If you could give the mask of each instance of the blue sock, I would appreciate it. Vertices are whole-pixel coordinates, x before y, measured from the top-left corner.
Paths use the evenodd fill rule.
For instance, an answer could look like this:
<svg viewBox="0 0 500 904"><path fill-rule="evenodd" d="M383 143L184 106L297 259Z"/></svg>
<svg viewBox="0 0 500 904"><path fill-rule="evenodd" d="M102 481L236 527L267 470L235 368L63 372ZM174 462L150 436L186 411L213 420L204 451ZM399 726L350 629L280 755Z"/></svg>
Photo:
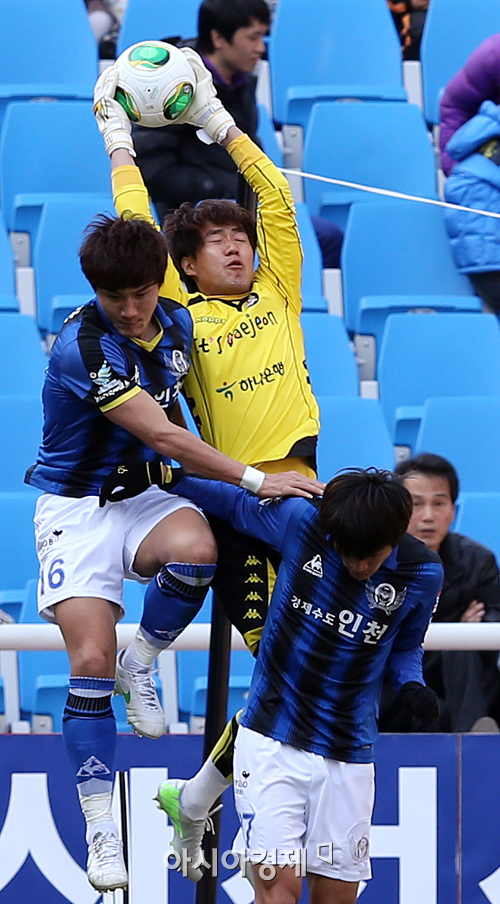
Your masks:
<svg viewBox="0 0 500 904"><path fill-rule="evenodd" d="M114 714L111 705L111 697L114 687L114 679L106 678L70 677L69 692L63 716L63 738L68 755L74 769L79 793L84 796L111 791L114 777L114 767L116 744L116 726Z"/></svg>
<svg viewBox="0 0 500 904"><path fill-rule="evenodd" d="M147 639L159 649L167 647L193 619L202 605L216 568L214 564L167 563L149 583L145 596L143 616L140 624Z"/></svg>

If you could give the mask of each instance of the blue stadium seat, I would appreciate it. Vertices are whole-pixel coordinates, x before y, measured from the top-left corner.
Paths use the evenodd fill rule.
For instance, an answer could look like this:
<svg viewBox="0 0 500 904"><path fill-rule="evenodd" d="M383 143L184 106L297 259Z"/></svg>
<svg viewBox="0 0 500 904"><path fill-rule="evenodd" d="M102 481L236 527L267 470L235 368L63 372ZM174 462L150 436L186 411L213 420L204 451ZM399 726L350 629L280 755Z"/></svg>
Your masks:
<svg viewBox="0 0 500 904"><path fill-rule="evenodd" d="M497 387L497 394L493 396L486 395L443 397L431 397L425 402L415 445L415 454L428 451L441 455L451 461L459 474L461 494L500 492L500 471L498 467L498 448L500 441L500 393Z"/></svg>
<svg viewBox="0 0 500 904"><path fill-rule="evenodd" d="M226 714L228 720L240 710L245 708L252 677L252 670L247 674L241 675L230 674L228 685L228 698ZM189 713L189 722L194 717L201 718L205 717L207 697L207 678L204 676L195 679L193 689ZM251 667L253 669L254 660L250 653L248 653Z"/></svg>
<svg viewBox="0 0 500 904"><path fill-rule="evenodd" d="M34 237L41 210L48 193L56 197L67 197L68 193L99 196L103 203L109 198L110 188L109 162L92 113L91 101L60 101L44 103L17 102L10 104L6 112L0 139L0 195L8 230L28 231Z"/></svg>
<svg viewBox="0 0 500 904"><path fill-rule="evenodd" d="M497 0L482 0L479 8L476 0L432 0L427 13L421 41L420 54L425 115L428 123L439 124L439 103L442 92L452 77L464 64L474 49L488 37L500 31L500 6Z"/></svg>
<svg viewBox="0 0 500 904"><path fill-rule="evenodd" d="M339 469L352 467L376 467L392 470L394 466L394 451L379 401L375 399L319 396L321 428L318 441L318 471L320 479L328 482Z"/></svg>
<svg viewBox="0 0 500 904"><path fill-rule="evenodd" d="M32 494L33 490L24 482L24 476L27 469L35 463L42 436L42 406L40 398L36 395L25 396L11 395L0 395L0 422L2 426L0 433L0 493L16 490Z"/></svg>
<svg viewBox="0 0 500 904"><path fill-rule="evenodd" d="M341 256L344 308L347 329L354 333L367 333L374 323L375 297L395 295L470 296L471 309L477 309L478 303L469 279L457 271L452 256L447 232L445 228L442 209L428 204L401 200L374 202L353 205L345 233ZM370 306L363 309L362 300L371 297ZM382 307L387 307L387 298L383 298Z"/></svg>
<svg viewBox="0 0 500 904"><path fill-rule="evenodd" d="M466 535L488 547L494 552L498 562L500 561L500 491L496 492L478 493L461 493L458 500L457 513L454 529L458 532Z"/></svg>
<svg viewBox="0 0 500 904"><path fill-rule="evenodd" d="M179 721L190 723L191 717L204 717L205 713L209 655L208 651L202 650L189 651L176 651ZM248 689L251 675L253 670L254 660L250 652L246 650L238 650L231 653L227 715L231 717L244 704L245 694ZM201 609L192 623L210 623L212 610L212 594L210 590Z"/></svg>
<svg viewBox="0 0 500 904"><path fill-rule="evenodd" d="M415 105L384 102L362 103L325 103L313 104L305 136L302 164L303 172L355 183L437 199L436 164L430 138L422 113ZM361 190L304 178L305 200L312 215L322 216L333 221L341 228L345 228L351 203L385 201L385 197Z"/></svg>
<svg viewBox="0 0 500 904"><path fill-rule="evenodd" d="M39 331L32 315L7 312L0 312L0 395L30 395L39 398L43 382L47 361L42 345Z"/></svg>
<svg viewBox="0 0 500 904"><path fill-rule="evenodd" d="M381 345L377 369L381 402L393 441L398 445L407 445L415 449L416 434L426 400L442 396L500 396L500 326L494 314L438 313L434 314L391 314L387 319ZM432 447L427 447L427 451L440 452Z"/></svg>
<svg viewBox="0 0 500 904"><path fill-rule="evenodd" d="M24 587L29 579L38 575L38 563L36 555L33 526L33 518L36 502L39 492L31 488L17 492L0 492L0 590L9 590Z"/></svg>
<svg viewBox="0 0 500 904"><path fill-rule="evenodd" d="M328 304L323 292L322 274L323 270L321 250L319 244L307 205L299 202L296 206L297 219L303 252L302 279L301 290L303 311L328 313Z"/></svg>
<svg viewBox="0 0 500 904"><path fill-rule="evenodd" d="M8 234L4 224L2 211L0 209L0 311L6 311L19 312L19 301L16 296L15 277L14 259Z"/></svg>
<svg viewBox="0 0 500 904"><path fill-rule="evenodd" d="M358 370L353 350L346 331L343 319L336 315L305 312L300 319L304 334L307 365L315 395L359 396Z"/></svg>
<svg viewBox="0 0 500 904"><path fill-rule="evenodd" d="M102 213L115 214L112 197L100 199L90 195L86 197L59 199L48 198L42 209L33 247L32 262L35 273L36 299L36 311L37 321L42 334L58 332L64 318L70 311L61 304L60 296L66 294L80 295L80 299L76 299L77 303L71 307L69 298L65 300L72 311L83 297L88 302L94 295L94 291L81 271L78 255L84 229L97 214ZM59 296L59 303L56 308L53 300Z"/></svg>
<svg viewBox="0 0 500 904"><path fill-rule="evenodd" d="M312 104L317 101L354 97L359 99L406 101L406 92L403 87L401 54L399 42L387 4L364 0L353 3L342 0L320 0L312 6L305 0L278 0L269 41L269 51L273 117L275 121L305 127Z"/></svg>
<svg viewBox="0 0 500 904"><path fill-rule="evenodd" d="M94 84L98 74L98 58L97 47L82 0L17 0L11 5L4 3L0 4L0 33L3 37L0 61L0 119L7 103L14 99L44 98L92 99Z"/></svg>
<svg viewBox="0 0 500 904"><path fill-rule="evenodd" d="M194 37L197 33L199 0L185 0L181 3L172 3L159 0L128 0L118 38L117 47L117 55L132 44L145 40L161 40L166 37L179 36L186 38Z"/></svg>
<svg viewBox="0 0 500 904"><path fill-rule="evenodd" d="M283 152L276 135L276 131L270 114L266 106L261 103L257 104L258 112L258 124L257 133L261 146L267 155L274 162L276 166L283 167Z"/></svg>

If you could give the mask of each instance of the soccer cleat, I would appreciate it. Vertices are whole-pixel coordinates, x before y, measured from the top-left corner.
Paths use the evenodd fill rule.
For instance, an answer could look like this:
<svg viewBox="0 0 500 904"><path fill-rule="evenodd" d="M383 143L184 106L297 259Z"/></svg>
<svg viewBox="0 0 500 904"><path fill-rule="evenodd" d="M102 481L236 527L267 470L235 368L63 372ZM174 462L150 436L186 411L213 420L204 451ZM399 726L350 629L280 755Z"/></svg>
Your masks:
<svg viewBox="0 0 500 904"><path fill-rule="evenodd" d="M157 695L151 668L126 668L121 664L122 652L117 659L115 679L115 694L123 695L126 705L127 721L139 735L155 739L160 738L165 732L165 717Z"/></svg>
<svg viewBox="0 0 500 904"><path fill-rule="evenodd" d="M87 871L88 882L99 892L109 892L119 888L126 888L128 884L128 876L123 858L122 843L113 832L96 832L88 848Z"/></svg>
<svg viewBox="0 0 500 904"><path fill-rule="evenodd" d="M181 857L180 869L191 881L198 882L203 876L202 866L203 862L202 844L204 835L207 830L213 831L213 824L209 814L202 819L192 819L183 811L180 799L182 790L187 780L173 779L161 783L155 799L158 803L158 808L164 810L169 817L174 830L173 838L171 843L173 848ZM221 808L217 807L212 813Z"/></svg>

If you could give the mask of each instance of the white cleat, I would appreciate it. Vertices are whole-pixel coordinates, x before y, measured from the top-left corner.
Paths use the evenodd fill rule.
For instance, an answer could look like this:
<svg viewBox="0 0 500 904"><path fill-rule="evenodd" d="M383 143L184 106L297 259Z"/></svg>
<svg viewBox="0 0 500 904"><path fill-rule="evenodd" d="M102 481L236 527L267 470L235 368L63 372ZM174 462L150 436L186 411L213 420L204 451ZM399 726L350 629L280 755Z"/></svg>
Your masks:
<svg viewBox="0 0 500 904"><path fill-rule="evenodd" d="M192 819L184 812L180 799L182 790L187 780L173 779L162 782L159 787L155 799L158 803L158 807L166 812L170 819L174 832L171 844L173 848L181 857L180 871L192 881L197 882L203 877L202 865L204 864L202 848L203 838L206 831L214 831L213 824L209 814L202 819ZM212 813L216 812L223 805L219 805Z"/></svg>
<svg viewBox="0 0 500 904"><path fill-rule="evenodd" d="M96 832L88 848L87 871L88 882L98 891L103 892L113 891L119 888L126 888L128 884L128 878L123 856L122 843L113 832Z"/></svg>
<svg viewBox="0 0 500 904"><path fill-rule="evenodd" d="M139 735L155 739L162 737L165 732L165 717L156 690L152 669L144 668L127 668L122 665L121 661L123 653L120 653L117 659L115 678L115 694L123 695L126 705L127 721Z"/></svg>

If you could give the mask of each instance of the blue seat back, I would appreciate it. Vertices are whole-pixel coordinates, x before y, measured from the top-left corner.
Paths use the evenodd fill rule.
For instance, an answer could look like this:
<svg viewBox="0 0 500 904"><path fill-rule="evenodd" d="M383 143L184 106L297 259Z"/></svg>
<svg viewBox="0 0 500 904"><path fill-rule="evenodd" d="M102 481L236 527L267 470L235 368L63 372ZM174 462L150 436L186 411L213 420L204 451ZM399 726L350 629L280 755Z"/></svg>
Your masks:
<svg viewBox="0 0 500 904"><path fill-rule="evenodd" d="M0 590L8 590L24 587L29 579L38 575L38 566L34 536L33 519L38 491L29 488L25 491L0 493Z"/></svg>
<svg viewBox="0 0 500 904"><path fill-rule="evenodd" d="M341 251L341 262L345 319L349 331L357 332L360 300L364 296L387 295L473 295L474 291L469 279L458 272L453 260L441 208L429 204L399 200L388 202L374 202L352 205Z"/></svg>
<svg viewBox="0 0 500 904"><path fill-rule="evenodd" d="M167 0L128 0L118 38L117 49L117 55L134 43L146 40L161 40L166 37L177 35L186 38L194 37L197 33L199 0L185 0L181 3L172 3Z"/></svg>
<svg viewBox="0 0 500 904"><path fill-rule="evenodd" d="M488 547L493 551L498 561L500 561L500 492L489 492L487 493L464 493L460 495L459 500L457 518L454 526L455 530L466 535Z"/></svg>
<svg viewBox="0 0 500 904"><path fill-rule="evenodd" d="M358 467L364 468L373 466L391 470L394 466L394 452L380 404L376 399L319 396L321 427L318 444L318 471L320 479L328 482L341 468Z"/></svg>
<svg viewBox="0 0 500 904"><path fill-rule="evenodd" d="M21 203L25 206L35 203L34 194L71 192L110 196L109 162L92 113L91 101L57 101L44 103L19 102L10 104L7 110L0 139L0 190L7 228L12 231L20 226L16 219L16 209ZM15 197L19 195L24 195L23 200Z"/></svg>
<svg viewBox="0 0 500 904"><path fill-rule="evenodd" d="M442 456L451 461L459 474L461 493L475 492L479 493L500 492L500 472L498 468L498 449L500 442L500 393L495 396L462 396L429 398L423 407L422 417L415 447L416 454L429 451Z"/></svg>
<svg viewBox="0 0 500 904"><path fill-rule="evenodd" d="M456 313L437 313L433 314L391 314L387 319L382 339L377 369L381 402L391 435L395 437L398 409L404 406L422 406L427 399L440 396L486 395L491 396L500 395L500 329L497 318L492 314ZM433 448L429 451L440 451Z"/></svg>
<svg viewBox="0 0 500 904"><path fill-rule="evenodd" d="M40 397L47 361L42 345L39 331L35 320L31 315L0 311L0 395L28 395Z"/></svg>
<svg viewBox="0 0 500 904"><path fill-rule="evenodd" d="M356 97L406 99L406 94L403 88L400 44L387 4L369 0L353 3L342 0L320 0L312 6L305 0L279 0L272 25L269 42L269 54L273 116L276 122L305 125L311 104L315 98Z"/></svg>
<svg viewBox="0 0 500 904"><path fill-rule="evenodd" d="M303 253L301 292L303 311L327 312L328 308L327 301L323 293L323 266L321 250L311 217L310 213L305 203L300 202L296 204L296 212Z"/></svg>
<svg viewBox="0 0 500 904"><path fill-rule="evenodd" d="M2 426L0 433L0 492L18 491L33 492L24 482L24 476L27 469L35 463L42 436L42 406L40 398L36 395L26 396L0 395L0 422Z"/></svg>
<svg viewBox="0 0 500 904"><path fill-rule="evenodd" d="M0 61L0 98L8 100L17 97L41 97L92 98L94 84L98 74L98 55L96 42L89 24L85 6L82 0L16 0L14 4L0 3L0 33L3 37Z"/></svg>
<svg viewBox="0 0 500 904"><path fill-rule="evenodd" d="M5 310L6 299L11 298L12 310L18 310L19 306L18 302L15 296L16 289L15 284L15 277L14 260L11 246L7 231L4 224L2 211L0 209L0 310ZM3 303L1 299L4 299Z"/></svg>
<svg viewBox="0 0 500 904"><path fill-rule="evenodd" d="M427 121L433 124L439 124L439 106L441 94L450 80L464 64L475 48L491 35L500 32L500 6L496 0L481 0L480 9L475 0L432 0L426 15L420 50L424 107L424 111Z"/></svg>
<svg viewBox="0 0 500 904"><path fill-rule="evenodd" d="M74 198L69 195L67 199L48 199L42 208L33 249L32 260L35 272L37 321L41 332L50 331L54 316L53 303L54 297L67 293L78 294L86 294L88 301L94 296L94 291L84 276L79 263L78 254L85 227L100 213L114 214L113 200L110 196L107 201L93 196Z"/></svg>
<svg viewBox="0 0 500 904"><path fill-rule="evenodd" d="M304 172L354 183L437 199L436 169L435 158L425 121L421 112L415 105L384 102L362 103L342 103L326 102L313 105L305 136L302 167ZM305 199L311 213L331 219L341 228L345 226L350 205L354 202L380 202L387 199L366 191L305 178L304 183Z"/></svg>
<svg viewBox="0 0 500 904"><path fill-rule="evenodd" d="M321 313L303 312L301 319L305 342L307 364L312 386L316 395L355 396L359 396L359 385L357 364L342 317Z"/></svg>

